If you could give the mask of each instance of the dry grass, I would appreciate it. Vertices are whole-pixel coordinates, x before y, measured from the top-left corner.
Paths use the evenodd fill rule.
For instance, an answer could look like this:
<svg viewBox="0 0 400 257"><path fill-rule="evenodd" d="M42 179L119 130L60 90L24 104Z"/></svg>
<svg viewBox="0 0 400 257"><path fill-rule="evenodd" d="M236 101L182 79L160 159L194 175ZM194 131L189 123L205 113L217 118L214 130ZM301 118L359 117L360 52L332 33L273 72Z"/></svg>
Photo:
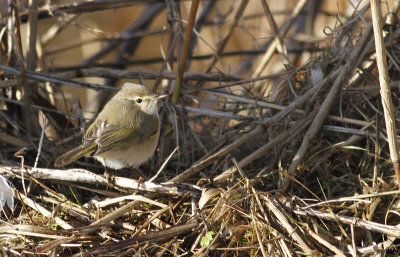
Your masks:
<svg viewBox="0 0 400 257"><path fill-rule="evenodd" d="M172 1L144 4L140 1L94 1L75 5L55 2L50 6L33 0L3 10L0 22L1 41L0 122L0 173L12 184L16 204L13 210L5 208L0 215L0 255L5 256L367 256L398 255L399 221L399 192L389 150L380 90L370 6L364 1L354 9L345 1L338 1L333 10L331 1L282 1L281 6L274 6L272 1L201 1L197 8L194 1ZM54 169L53 162L58 155L79 144L83 130L123 81L140 82L157 92L170 94L170 98L161 105L162 134L156 155L137 170L115 170L112 185L104 178L102 165L90 159L81 159L62 170ZM396 123L400 107L399 88L400 68L398 59L399 23L387 14L383 34L394 114L392 124ZM382 13L398 11L396 0L393 4L381 4Z"/></svg>

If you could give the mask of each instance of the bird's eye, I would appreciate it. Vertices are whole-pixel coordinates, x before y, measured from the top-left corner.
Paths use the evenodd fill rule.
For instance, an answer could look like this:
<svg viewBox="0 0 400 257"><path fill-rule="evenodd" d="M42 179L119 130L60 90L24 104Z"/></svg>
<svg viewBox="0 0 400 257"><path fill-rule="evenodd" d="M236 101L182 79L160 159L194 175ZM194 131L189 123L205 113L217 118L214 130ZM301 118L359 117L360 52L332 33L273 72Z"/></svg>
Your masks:
<svg viewBox="0 0 400 257"><path fill-rule="evenodd" d="M141 98L137 98L136 101L138 104L142 103L142 99Z"/></svg>

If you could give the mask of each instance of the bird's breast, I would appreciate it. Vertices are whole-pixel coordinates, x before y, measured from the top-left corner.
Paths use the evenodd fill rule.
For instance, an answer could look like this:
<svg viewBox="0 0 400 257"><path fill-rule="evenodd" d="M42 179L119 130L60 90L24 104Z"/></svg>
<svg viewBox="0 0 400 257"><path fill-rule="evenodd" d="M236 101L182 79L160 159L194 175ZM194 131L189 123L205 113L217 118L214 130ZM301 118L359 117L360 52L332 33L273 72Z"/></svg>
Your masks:
<svg viewBox="0 0 400 257"><path fill-rule="evenodd" d="M156 134L150 138L147 142L142 143L133 145L131 144L122 145L116 149L115 148L100 154L93 156L101 162L106 166L113 169L120 169L128 167L137 167L144 162L150 158L154 153L156 149L158 143L159 135L159 129Z"/></svg>

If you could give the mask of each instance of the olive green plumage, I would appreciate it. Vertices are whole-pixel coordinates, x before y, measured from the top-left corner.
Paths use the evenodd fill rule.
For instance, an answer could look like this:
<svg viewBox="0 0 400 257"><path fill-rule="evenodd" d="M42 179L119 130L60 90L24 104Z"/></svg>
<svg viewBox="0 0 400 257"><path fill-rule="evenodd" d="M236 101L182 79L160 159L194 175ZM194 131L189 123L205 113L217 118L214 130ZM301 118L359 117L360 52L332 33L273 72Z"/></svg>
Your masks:
<svg viewBox="0 0 400 257"><path fill-rule="evenodd" d="M82 140L82 144L60 156L55 162L54 166L59 167L67 165L79 158L83 156L91 156L99 160L106 166L117 169L130 166L137 166L151 157L155 150L159 137L160 126L157 108L157 101L166 96L157 96L153 94L144 86L130 83L126 83L118 93L108 102L95 120L88 128Z"/></svg>

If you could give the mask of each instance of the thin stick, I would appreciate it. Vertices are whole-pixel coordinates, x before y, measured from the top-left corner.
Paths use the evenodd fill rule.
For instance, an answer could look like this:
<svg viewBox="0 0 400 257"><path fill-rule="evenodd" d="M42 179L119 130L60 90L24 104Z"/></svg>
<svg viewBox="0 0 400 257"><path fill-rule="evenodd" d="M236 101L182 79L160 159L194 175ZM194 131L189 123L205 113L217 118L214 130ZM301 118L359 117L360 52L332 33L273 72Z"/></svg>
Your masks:
<svg viewBox="0 0 400 257"><path fill-rule="evenodd" d="M171 153L167 158L159 169L157 173L150 179L147 181L151 182L154 181L165 168L169 161L178 149L178 145Z"/></svg>
<svg viewBox="0 0 400 257"><path fill-rule="evenodd" d="M39 141L38 150L35 161L33 168L35 169L37 166L41 152L42 146L43 144L44 134L47 124L47 119L45 118L43 118L43 125L40 139Z"/></svg>

